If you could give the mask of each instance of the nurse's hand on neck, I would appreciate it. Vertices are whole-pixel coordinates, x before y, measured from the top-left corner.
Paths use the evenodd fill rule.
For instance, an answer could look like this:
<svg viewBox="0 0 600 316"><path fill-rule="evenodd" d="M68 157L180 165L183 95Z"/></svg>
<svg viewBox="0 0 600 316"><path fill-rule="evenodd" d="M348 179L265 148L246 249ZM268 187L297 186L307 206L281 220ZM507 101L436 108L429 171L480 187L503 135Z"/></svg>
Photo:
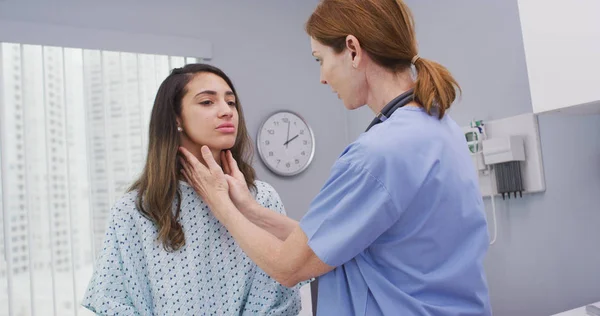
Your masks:
<svg viewBox="0 0 600 316"><path fill-rule="evenodd" d="M192 155L200 162L204 165L206 166L206 162L203 160L201 149L203 147L195 144L186 144L186 142L182 140L182 144L180 147L180 156L183 155L182 149L186 151ZM218 149L210 149L210 151L215 162L220 166L221 164L221 154L222 150Z"/></svg>
<svg viewBox="0 0 600 316"><path fill-rule="evenodd" d="M214 208L215 199L223 199L230 200L239 212L243 214L246 218L256 225L269 232L280 240L286 240L298 224L295 220L266 208L260 205L255 199L250 192L243 174L239 169L237 163L229 150L220 152L220 158L221 166L220 168L214 159L214 153L212 156L206 152L206 158L201 155L199 159L185 148L180 148L180 153L186 158L181 161L183 167L182 174L186 180L205 201L213 212L219 212L220 208ZM230 195L226 196L218 189L224 187L223 179L225 179L229 194ZM206 159L208 163L204 162Z"/></svg>
<svg viewBox="0 0 600 316"><path fill-rule="evenodd" d="M285 286L291 287L302 281L321 275L330 271L334 268L321 261L307 245L308 239L297 222L285 216L269 210L250 200L239 183L244 178L237 174L237 166L233 160L224 168L218 165L208 147L202 145L201 154L207 165L202 164L198 159L187 150L180 147L180 151L185 158L183 162L184 169L182 173L195 190L204 200L213 214L227 229L247 255L266 273ZM230 197L229 182L233 183L241 195L246 194L241 200L252 205L249 212L243 213L236 206ZM229 174L224 173L222 169L226 169Z"/></svg>
<svg viewBox="0 0 600 316"><path fill-rule="evenodd" d="M202 146L200 150L200 155L198 156L188 150L184 147L180 147L179 150L182 156L181 163L183 167L182 174L186 180L203 199L209 206L217 200L224 199L229 199L229 187L224 173L220 165L215 158L215 154L206 146ZM216 156L221 161L220 151Z"/></svg>
<svg viewBox="0 0 600 316"><path fill-rule="evenodd" d="M250 192L244 177L230 151L210 150L210 155L207 146L202 146L205 148L206 160L203 156L202 147L200 147L196 154L182 146L179 150L182 156L180 161L185 170L180 170L188 183L205 199L209 198L206 194L214 193L206 191L205 187L222 187L227 184L229 195L232 201L239 210L246 215L255 209L258 204ZM212 164L216 164L213 168L212 176L206 176ZM226 183L219 183L225 179Z"/></svg>
<svg viewBox="0 0 600 316"><path fill-rule="evenodd" d="M238 209L248 217L254 215L250 213L257 209L258 203L252 195L248 188L246 180L243 174L239 169L237 163L233 157L232 152L228 150L221 152L221 165L228 183L229 189L229 195L232 201Z"/></svg>

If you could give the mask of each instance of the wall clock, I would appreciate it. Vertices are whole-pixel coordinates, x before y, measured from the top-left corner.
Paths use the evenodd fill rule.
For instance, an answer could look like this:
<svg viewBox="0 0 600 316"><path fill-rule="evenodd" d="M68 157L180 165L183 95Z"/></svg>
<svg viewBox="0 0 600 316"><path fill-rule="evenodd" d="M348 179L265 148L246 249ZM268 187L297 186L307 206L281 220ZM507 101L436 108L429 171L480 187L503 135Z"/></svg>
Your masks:
<svg viewBox="0 0 600 316"><path fill-rule="evenodd" d="M310 127L304 119L296 113L287 110L283 110L270 115L261 126L258 132L257 139L257 145L259 156L268 169L280 176L291 176L296 175L304 171L310 164L313 158L315 150L315 144L314 135Z"/></svg>

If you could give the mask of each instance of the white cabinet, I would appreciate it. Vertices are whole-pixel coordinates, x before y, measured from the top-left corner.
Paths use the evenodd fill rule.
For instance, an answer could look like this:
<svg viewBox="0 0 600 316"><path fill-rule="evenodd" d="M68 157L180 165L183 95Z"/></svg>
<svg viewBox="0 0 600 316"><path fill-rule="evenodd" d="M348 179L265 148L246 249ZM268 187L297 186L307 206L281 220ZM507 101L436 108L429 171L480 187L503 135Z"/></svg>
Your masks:
<svg viewBox="0 0 600 316"><path fill-rule="evenodd" d="M533 109L534 114L552 111L565 111L577 113L600 113L600 0L518 0L519 10Z"/></svg>

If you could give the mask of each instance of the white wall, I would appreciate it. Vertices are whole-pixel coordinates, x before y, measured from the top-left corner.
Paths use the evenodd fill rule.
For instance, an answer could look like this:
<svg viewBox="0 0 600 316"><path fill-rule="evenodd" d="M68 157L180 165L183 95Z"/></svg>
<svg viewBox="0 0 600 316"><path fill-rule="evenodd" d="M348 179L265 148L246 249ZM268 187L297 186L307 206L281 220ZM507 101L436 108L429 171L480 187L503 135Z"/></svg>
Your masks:
<svg viewBox="0 0 600 316"><path fill-rule="evenodd" d="M519 0L518 2L533 106L534 112L541 112L553 110L560 108L600 101L600 32L600 1L594 0L575 0L571 1L551 0ZM596 106L600 109L600 103Z"/></svg>
<svg viewBox="0 0 600 316"><path fill-rule="evenodd" d="M260 178L270 183L278 190L291 216L298 219L307 211L310 202L327 178L331 166L346 143L344 106L330 93L328 88L319 84L319 67L312 57L308 38L303 29L304 23L316 5L317 0L264 0L259 3L240 0L230 1L188 0L160 1L155 0L95 1L59 0L54 1L36 0L7 0L0 3L0 22L10 23L21 22L49 25L54 29L66 26L79 29L68 42L81 43L90 43L85 34L109 34L113 32L129 34L132 42L128 47L146 52L157 52L174 51L184 55L205 54L207 45L212 56L210 63L222 68L234 81L244 108L249 130L254 138L259 126L268 114L278 109L290 109L304 116L315 132L317 150L311 166L302 174L291 179L274 177L255 157L255 167ZM45 40L64 42L64 35L54 33L54 37ZM147 39L157 38L157 47L149 47ZM18 39L20 34L11 34L10 40ZM165 48L160 45L182 45L178 47Z"/></svg>
<svg viewBox="0 0 600 316"><path fill-rule="evenodd" d="M6 20L2 19L0 23L0 36L3 42L25 44L55 46L64 47L137 53L142 52L146 53L187 57L190 52L194 53L193 57L208 59L212 58L212 46L210 42L195 38L176 36L161 36L153 34L133 33L100 29L48 24L41 24L37 22L29 22Z"/></svg>

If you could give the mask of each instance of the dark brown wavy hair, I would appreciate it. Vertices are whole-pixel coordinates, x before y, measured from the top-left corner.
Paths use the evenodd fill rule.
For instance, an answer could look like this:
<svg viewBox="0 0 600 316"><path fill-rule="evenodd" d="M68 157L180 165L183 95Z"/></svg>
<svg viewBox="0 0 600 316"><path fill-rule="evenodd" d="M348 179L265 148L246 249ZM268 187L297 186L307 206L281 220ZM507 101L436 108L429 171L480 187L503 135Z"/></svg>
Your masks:
<svg viewBox="0 0 600 316"><path fill-rule="evenodd" d="M189 64L181 68L176 68L171 73L161 84L156 95L151 115L149 127L149 140L146 164L140 177L132 185L128 191L137 190L136 206L141 214L152 221L158 228L158 238L166 251L175 251L185 245L185 236L181 225L178 220L181 209L181 194L178 183L181 178L180 172L181 168L178 157L178 149L180 145L180 134L177 130L177 118L182 114L182 100L187 92L187 86L194 76L203 73L212 73L222 78L229 86L234 94L239 118L238 134L234 146L230 149L244 176L249 188L255 189L255 172L251 165L253 150L245 122L239 97L229 77L221 70L213 66L205 64Z"/></svg>

